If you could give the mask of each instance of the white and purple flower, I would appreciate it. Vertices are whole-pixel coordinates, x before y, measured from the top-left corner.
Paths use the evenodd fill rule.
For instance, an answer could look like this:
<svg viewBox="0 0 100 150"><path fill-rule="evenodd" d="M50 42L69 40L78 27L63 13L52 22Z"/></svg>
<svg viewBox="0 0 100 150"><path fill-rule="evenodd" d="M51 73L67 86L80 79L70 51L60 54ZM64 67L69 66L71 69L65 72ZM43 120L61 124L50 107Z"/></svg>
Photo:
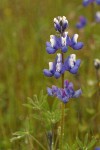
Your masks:
<svg viewBox="0 0 100 150"><path fill-rule="evenodd" d="M78 34L74 34L72 38L69 43L69 46L73 48L74 50L78 50L82 48L83 46L83 42L77 42L78 36Z"/></svg>
<svg viewBox="0 0 100 150"><path fill-rule="evenodd" d="M68 26L68 21L65 16L61 17L62 16L57 16L59 17L54 18L54 24L55 30L61 33L63 33L65 31Z"/></svg>
<svg viewBox="0 0 100 150"><path fill-rule="evenodd" d="M82 93L81 89L74 91L73 84L74 83L67 81L69 80L65 80L64 85L64 90L63 88L59 88L55 86L51 86L53 87L51 88L48 87L47 89L48 95L53 96L55 96L59 99L64 103L67 103L68 102L70 98L75 98L79 97Z"/></svg>
<svg viewBox="0 0 100 150"><path fill-rule="evenodd" d="M64 67L62 61L62 55L59 53L58 53L56 58L55 61L56 62L49 62L49 69L44 69L43 72L45 76L50 77L55 76L53 77L58 78L62 75L60 74L63 74L65 70L64 71Z"/></svg>
<svg viewBox="0 0 100 150"><path fill-rule="evenodd" d="M74 37L73 35L72 39L68 36L68 32L64 32L63 36L59 37L52 35L50 35L50 42L46 42L46 49L49 54L54 54L58 49L62 49L60 50L64 53L67 52L68 48L68 46L72 47L74 50L78 50L82 48L83 46L83 42L77 42L78 36L78 34L74 34Z"/></svg>
<svg viewBox="0 0 100 150"><path fill-rule="evenodd" d="M65 61L64 64L65 70L68 71L73 74L76 74L78 71L81 61L80 59L76 60L76 55L75 54L71 54Z"/></svg>
<svg viewBox="0 0 100 150"><path fill-rule="evenodd" d="M68 32L64 32L63 36L59 37L52 35L50 35L50 42L46 42L46 49L49 54L54 54L58 49L62 49L60 50L64 53L67 52L68 48L69 40Z"/></svg>

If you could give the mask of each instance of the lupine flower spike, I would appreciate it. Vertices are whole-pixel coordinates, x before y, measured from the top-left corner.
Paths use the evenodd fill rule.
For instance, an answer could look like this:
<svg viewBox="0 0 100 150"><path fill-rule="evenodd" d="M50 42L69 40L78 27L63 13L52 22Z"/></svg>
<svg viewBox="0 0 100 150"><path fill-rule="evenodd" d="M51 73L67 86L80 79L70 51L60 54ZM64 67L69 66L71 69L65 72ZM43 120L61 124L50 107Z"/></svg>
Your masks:
<svg viewBox="0 0 100 150"><path fill-rule="evenodd" d="M68 48L69 47L70 47L75 50L80 50L83 46L83 42L79 42L77 41L78 37L78 34L74 34L72 38L69 37L68 32L65 31L68 26L68 22L65 16L61 17L61 16L56 17L58 18L54 18L54 27L56 31L61 35L59 36L51 35L50 38L50 42L46 42L46 49L49 54L53 54L54 53L58 50L60 49L62 53L63 53L67 52ZM58 52L54 62L49 62L49 69L44 69L43 72L45 76L50 77L54 76L57 80L63 73L64 75L65 71L68 71L73 74L76 74L78 71L81 61L80 59L76 60L76 55L74 54L69 55L65 60L64 62L62 59L62 54ZM67 86L63 89L64 88L59 88L53 85L52 88L47 88L47 91L49 95L58 97L62 102L66 103L71 98L77 97L82 93L81 90L79 90L75 92L73 89L73 85L67 81L64 82L68 84L68 86L66 85ZM69 91L69 93L67 92L65 91Z"/></svg>
<svg viewBox="0 0 100 150"><path fill-rule="evenodd" d="M75 50L80 50L83 46L83 42L78 42L78 34L74 34L71 39L70 36L69 38L68 32L64 31L67 29L68 25L68 21L65 16L61 17L61 16L56 17L58 18L54 18L54 26L55 30L60 34L58 36L54 35L50 35L50 42L46 42L46 49L47 53L52 54L56 53L57 49L58 50L62 51L59 54L58 52L54 62L50 61L49 64L49 69L44 69L43 72L45 76L50 77L54 76L57 79L61 77L62 77L62 87L60 88L54 85L52 85L52 88L47 87L47 91L48 95L57 97L61 102L62 118L64 118L64 104L66 104L71 98L75 98L79 97L82 93L81 89L75 91L73 87L73 83L66 80L64 82L64 74L67 70L68 71L73 74L76 74L78 71L81 61L80 59L76 60L76 55L74 54L70 54L64 61L64 53L68 51L68 47L70 47ZM63 137L64 132L63 130L64 128L64 124L63 120L65 119L62 119L60 124L61 128L61 136L59 141L61 141L60 144L60 149L62 149L63 145Z"/></svg>

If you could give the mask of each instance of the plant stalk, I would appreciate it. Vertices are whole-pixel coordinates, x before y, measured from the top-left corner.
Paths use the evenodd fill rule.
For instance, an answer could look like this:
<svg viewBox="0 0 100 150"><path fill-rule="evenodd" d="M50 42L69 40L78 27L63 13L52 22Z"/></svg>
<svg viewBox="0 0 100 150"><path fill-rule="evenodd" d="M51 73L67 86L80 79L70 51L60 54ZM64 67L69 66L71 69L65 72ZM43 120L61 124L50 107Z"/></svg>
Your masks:
<svg viewBox="0 0 100 150"><path fill-rule="evenodd" d="M64 113L65 109L65 105L62 101L61 108L62 113L61 116L61 131L60 144L60 150L64 149L63 148L63 143L64 129ZM64 74L62 74L62 88L64 88ZM62 63L64 63L64 54L62 52Z"/></svg>

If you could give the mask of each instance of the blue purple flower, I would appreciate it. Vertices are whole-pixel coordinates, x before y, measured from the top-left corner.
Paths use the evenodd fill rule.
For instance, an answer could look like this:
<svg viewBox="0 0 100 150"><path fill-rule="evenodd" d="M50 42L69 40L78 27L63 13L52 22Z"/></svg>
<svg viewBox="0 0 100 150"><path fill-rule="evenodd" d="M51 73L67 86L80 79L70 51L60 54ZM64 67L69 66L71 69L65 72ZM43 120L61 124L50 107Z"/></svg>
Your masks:
<svg viewBox="0 0 100 150"><path fill-rule="evenodd" d="M80 29L85 27L87 23L87 19L83 16L81 16L79 17L79 21L76 25L76 28Z"/></svg>
<svg viewBox="0 0 100 150"><path fill-rule="evenodd" d="M75 54L71 54L65 61L64 64L65 70L68 71L73 74L76 74L80 65L81 61L80 59L76 60L76 55Z"/></svg>
<svg viewBox="0 0 100 150"><path fill-rule="evenodd" d="M58 78L62 75L60 74L63 74L65 70L64 71L64 67L62 61L62 55L59 53L58 53L56 58L55 61L56 62L49 62L49 69L44 69L43 71L45 76L50 77L55 76L53 77Z"/></svg>
<svg viewBox="0 0 100 150"><path fill-rule="evenodd" d="M53 85L52 88L47 87L49 88L47 88L48 95L53 96L55 96L63 102L66 103L68 102L70 98L75 98L79 97L82 93L81 89L74 91L73 84L74 83L67 81L69 80L65 80L64 85L64 90L63 88L59 88Z"/></svg>
<svg viewBox="0 0 100 150"><path fill-rule="evenodd" d="M97 13L96 11L95 19L97 23L100 23L100 11L98 11Z"/></svg>
<svg viewBox="0 0 100 150"><path fill-rule="evenodd" d="M67 52L68 48L69 40L68 32L64 32L63 36L59 37L52 35L50 35L50 42L46 42L46 49L49 54L54 54L58 49L62 49L60 50L64 53Z"/></svg>
<svg viewBox="0 0 100 150"><path fill-rule="evenodd" d="M46 42L46 49L49 54L54 54L58 49L62 49L60 50L64 53L67 52L68 48L68 46L72 47L74 50L78 50L82 48L83 46L83 42L77 42L78 36L78 34L74 34L74 37L73 35L72 39L68 36L68 32L64 32L63 36L59 37L52 35L50 35L50 42Z"/></svg>
<svg viewBox="0 0 100 150"><path fill-rule="evenodd" d="M74 34L72 38L69 43L69 44L74 50L78 50L82 48L83 46L83 42L77 42L78 36L78 34Z"/></svg>
<svg viewBox="0 0 100 150"><path fill-rule="evenodd" d="M59 17L54 18L54 24L55 30L61 33L63 33L65 31L68 26L68 21L65 16L61 17L62 16L57 16Z"/></svg>

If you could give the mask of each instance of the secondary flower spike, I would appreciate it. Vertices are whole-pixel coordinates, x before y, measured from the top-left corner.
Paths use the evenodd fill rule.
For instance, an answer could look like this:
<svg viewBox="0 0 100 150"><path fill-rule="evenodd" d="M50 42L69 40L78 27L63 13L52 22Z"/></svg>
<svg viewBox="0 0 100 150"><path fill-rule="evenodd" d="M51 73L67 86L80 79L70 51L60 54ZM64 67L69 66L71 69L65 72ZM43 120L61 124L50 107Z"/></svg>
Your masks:
<svg viewBox="0 0 100 150"><path fill-rule="evenodd" d="M96 2L97 5L100 5L100 0L83 0L83 6L87 6L92 3L95 2Z"/></svg>
<svg viewBox="0 0 100 150"><path fill-rule="evenodd" d="M68 21L65 16L61 17L62 16L57 16L59 17L54 18L54 24L55 30L61 33L63 33L65 31L68 26Z"/></svg>
<svg viewBox="0 0 100 150"><path fill-rule="evenodd" d="M53 87L51 88L48 87L47 89L48 95L53 96L55 96L63 102L66 103L68 102L70 98L75 98L79 97L82 93L81 89L74 91L73 84L74 83L67 81L69 80L65 80L64 85L64 90L63 88L59 88L55 86L51 86Z"/></svg>
<svg viewBox="0 0 100 150"><path fill-rule="evenodd" d="M85 27L87 23L87 19L83 16L81 16L79 17L79 21L76 25L76 28L80 29Z"/></svg>

